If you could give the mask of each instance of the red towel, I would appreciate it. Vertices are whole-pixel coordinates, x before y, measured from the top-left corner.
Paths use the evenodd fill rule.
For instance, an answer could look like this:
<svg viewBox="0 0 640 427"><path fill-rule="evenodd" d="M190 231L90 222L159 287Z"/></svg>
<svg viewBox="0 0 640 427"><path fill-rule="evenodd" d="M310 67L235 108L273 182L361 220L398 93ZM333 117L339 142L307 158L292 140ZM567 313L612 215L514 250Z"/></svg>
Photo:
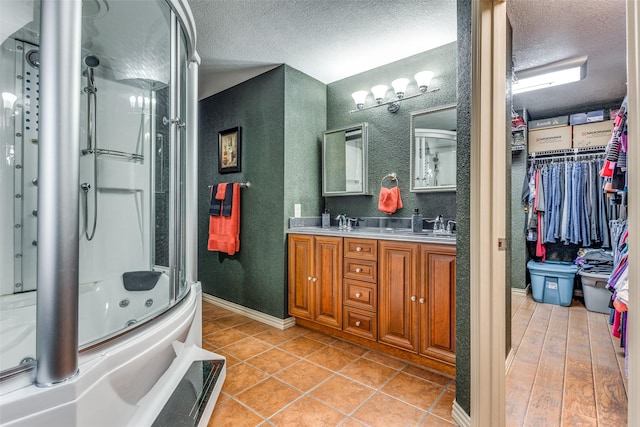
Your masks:
<svg viewBox="0 0 640 427"><path fill-rule="evenodd" d="M231 215L227 217L223 216L210 216L208 246L208 250L222 252L232 255L239 251L240 243L239 239L240 225L240 188L238 183L233 183L233 190ZM218 185L218 194L220 191L221 184Z"/></svg>
<svg viewBox="0 0 640 427"><path fill-rule="evenodd" d="M402 208L403 206L398 186L391 188L381 187L380 191L378 209L386 214L392 214L396 212L396 210Z"/></svg>
<svg viewBox="0 0 640 427"><path fill-rule="evenodd" d="M219 183L217 187L217 191L215 197L216 200L224 200L226 191L227 183Z"/></svg>

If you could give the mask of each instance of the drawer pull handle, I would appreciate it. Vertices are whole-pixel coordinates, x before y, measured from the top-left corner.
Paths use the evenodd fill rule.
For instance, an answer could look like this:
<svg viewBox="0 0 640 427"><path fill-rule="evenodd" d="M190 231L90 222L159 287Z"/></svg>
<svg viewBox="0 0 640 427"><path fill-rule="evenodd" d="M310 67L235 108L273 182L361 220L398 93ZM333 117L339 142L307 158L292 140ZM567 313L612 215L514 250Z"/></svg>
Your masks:
<svg viewBox="0 0 640 427"><path fill-rule="evenodd" d="M414 295L412 296L411 297L411 301L416 301L417 297Z"/></svg>
<svg viewBox="0 0 640 427"><path fill-rule="evenodd" d="M312 277L310 276L309 275L307 280L310 281L312 280Z"/></svg>
<svg viewBox="0 0 640 427"><path fill-rule="evenodd" d="M361 298L362 294L359 292L358 292L355 294L356 298Z"/></svg>
<svg viewBox="0 0 640 427"><path fill-rule="evenodd" d="M356 321L355 324L358 328L359 327L361 326L361 321Z"/></svg>
<svg viewBox="0 0 640 427"><path fill-rule="evenodd" d="M420 298L419 301L422 305L423 304L425 303L425 298Z"/></svg>
<svg viewBox="0 0 640 427"><path fill-rule="evenodd" d="M361 268L357 268L355 269L356 273L359 273L363 270Z"/></svg>
<svg viewBox="0 0 640 427"><path fill-rule="evenodd" d="M362 249L359 245L358 247L357 245L356 250L358 252L362 251Z"/></svg>
<svg viewBox="0 0 640 427"><path fill-rule="evenodd" d="M316 282L318 279L319 278L313 277L312 280L314 282Z"/></svg>

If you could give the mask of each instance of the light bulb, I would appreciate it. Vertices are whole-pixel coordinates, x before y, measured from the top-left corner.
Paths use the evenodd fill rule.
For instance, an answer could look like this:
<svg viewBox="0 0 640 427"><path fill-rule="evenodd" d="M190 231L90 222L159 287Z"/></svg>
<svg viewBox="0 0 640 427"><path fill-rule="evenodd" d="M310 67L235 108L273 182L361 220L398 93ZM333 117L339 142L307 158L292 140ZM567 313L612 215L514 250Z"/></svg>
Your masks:
<svg viewBox="0 0 640 427"><path fill-rule="evenodd" d="M405 78L399 78L391 82L398 99L402 99L406 90L406 88L409 82L409 79Z"/></svg>
<svg viewBox="0 0 640 427"><path fill-rule="evenodd" d="M352 94L352 98L353 98L356 105L357 109L362 109L365 103L368 92L364 90L360 90L353 93Z"/></svg>
<svg viewBox="0 0 640 427"><path fill-rule="evenodd" d="M381 104L388 89L388 86L384 85L377 85L371 88L371 92L373 93L374 98L378 104Z"/></svg>
<svg viewBox="0 0 640 427"><path fill-rule="evenodd" d="M431 81L434 75L434 73L430 71L422 71L417 73L416 73L414 77L421 92L426 92Z"/></svg>

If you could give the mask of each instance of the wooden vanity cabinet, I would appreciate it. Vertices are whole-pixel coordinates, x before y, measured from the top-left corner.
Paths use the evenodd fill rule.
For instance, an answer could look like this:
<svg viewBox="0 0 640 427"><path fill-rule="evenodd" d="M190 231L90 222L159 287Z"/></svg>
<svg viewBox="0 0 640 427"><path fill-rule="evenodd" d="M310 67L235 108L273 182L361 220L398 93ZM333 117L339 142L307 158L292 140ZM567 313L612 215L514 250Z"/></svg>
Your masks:
<svg viewBox="0 0 640 427"><path fill-rule="evenodd" d="M288 241L288 280L289 284L288 297L290 315L315 322L319 324L333 328L342 329L342 270L343 250L342 237L301 235L291 234Z"/></svg>
<svg viewBox="0 0 640 427"><path fill-rule="evenodd" d="M378 286L379 290L378 311L378 341L393 346L412 352L417 352L418 328L418 319L416 313L416 303L418 287L418 271L417 267L419 244L394 241L381 241L379 243L379 277Z"/></svg>
<svg viewBox="0 0 640 427"><path fill-rule="evenodd" d="M455 373L455 335L456 249L454 245L340 237L289 234L289 312L303 325L400 357L451 374Z"/></svg>
<svg viewBox="0 0 640 427"><path fill-rule="evenodd" d="M446 363L455 364L455 305L456 255L455 246L379 241L380 257L378 326L379 342L398 347Z"/></svg>
<svg viewBox="0 0 640 427"><path fill-rule="evenodd" d="M377 241L372 239L364 239L345 237L344 242L343 304L344 318L343 331L371 341L377 341L377 298L378 294L377 281L378 274L377 253Z"/></svg>
<svg viewBox="0 0 640 427"><path fill-rule="evenodd" d="M420 249L419 290L418 295L420 327L419 348L419 353L425 356L455 365L456 321L456 314L455 310L456 302L456 246L421 244Z"/></svg>

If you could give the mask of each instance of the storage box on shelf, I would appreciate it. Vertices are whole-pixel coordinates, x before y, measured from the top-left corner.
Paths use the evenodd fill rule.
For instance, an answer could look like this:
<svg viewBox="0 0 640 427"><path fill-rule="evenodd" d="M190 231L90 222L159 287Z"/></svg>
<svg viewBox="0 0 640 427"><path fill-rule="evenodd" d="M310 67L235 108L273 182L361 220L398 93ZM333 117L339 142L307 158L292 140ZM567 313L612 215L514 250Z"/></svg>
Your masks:
<svg viewBox="0 0 640 427"><path fill-rule="evenodd" d="M573 148L589 147L606 146L611 138L612 133L614 126L612 121L605 121L599 122L573 126Z"/></svg>
<svg viewBox="0 0 640 427"><path fill-rule="evenodd" d="M564 149L568 149L572 148L572 126L564 126L533 130L529 130L528 135L528 143L529 153L534 152Z"/></svg>

